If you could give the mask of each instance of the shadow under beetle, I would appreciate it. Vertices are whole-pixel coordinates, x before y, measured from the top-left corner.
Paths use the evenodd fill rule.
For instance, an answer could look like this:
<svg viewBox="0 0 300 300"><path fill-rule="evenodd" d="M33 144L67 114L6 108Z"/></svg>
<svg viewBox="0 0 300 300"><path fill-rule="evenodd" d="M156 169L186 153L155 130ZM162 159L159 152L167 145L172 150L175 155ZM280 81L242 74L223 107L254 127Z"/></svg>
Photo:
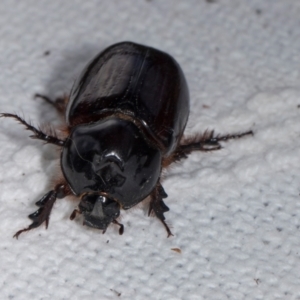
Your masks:
<svg viewBox="0 0 300 300"><path fill-rule="evenodd" d="M153 48L129 42L123 42L108 47L91 61L74 84L69 97L53 101L43 95L36 95L50 103L61 113L65 115L66 129L66 137L60 138L53 132L49 134L33 126L17 115L3 112L0 116L14 118L25 126L27 130L34 132L32 138L56 145L61 148L61 161L62 179L35 204L40 208L28 217L34 222L28 227L17 232L14 237L18 238L21 233L37 227L45 222L47 228L51 211L56 200L73 194L81 199L79 205L70 216L71 221L80 213L84 216L84 224L105 231L110 223L118 224L121 235L125 227L117 221L121 209L128 210L148 197L150 198L149 215L153 214L164 224L169 238L172 234L165 220L164 213L169 210L163 200L167 195L162 186L160 180L162 169L177 161L186 158L192 151L211 151L221 149L220 142L252 134L252 131L232 135L214 136L213 130L189 139L183 137L189 113L189 97L187 84L183 73L177 62L169 55Z"/></svg>

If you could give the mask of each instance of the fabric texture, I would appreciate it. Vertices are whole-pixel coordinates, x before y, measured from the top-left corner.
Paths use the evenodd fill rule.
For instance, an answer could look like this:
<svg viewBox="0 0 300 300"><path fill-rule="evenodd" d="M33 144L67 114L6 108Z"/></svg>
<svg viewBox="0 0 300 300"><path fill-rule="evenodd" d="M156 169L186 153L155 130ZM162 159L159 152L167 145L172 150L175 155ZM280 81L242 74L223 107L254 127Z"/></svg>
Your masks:
<svg viewBox="0 0 300 300"><path fill-rule="evenodd" d="M0 6L0 67L0 112L18 113L34 125L50 124L54 127L59 126L60 120L53 107L39 99L32 99L36 92L53 98L67 94L86 63L107 46L122 41L129 40L163 50L172 55L181 65L189 85L191 111L185 134L203 133L207 129L214 129L216 134L238 133L252 129L255 135L223 143L221 150L208 153L201 152L191 154L188 159L165 170L163 184L168 196L165 201L171 210L164 215L175 236L169 238L159 220L147 216L147 202L127 211L122 211L121 221L125 227L124 236L119 236L117 226L110 226L105 234L82 225L82 218L69 221L69 216L79 201L73 198L58 200L54 205L48 230L43 226L21 235L18 240L12 238L14 232L31 224L27 216L36 210L35 202L50 189L59 176L59 148L27 137L31 134L13 120L1 118L0 123L0 230L1 234L0 257L0 299L186 299L190 300L209 299L300 299L299 253L300 243L300 108L300 37L300 2L292 0L237 0L227 1L181 0L69 1L2 0Z"/></svg>

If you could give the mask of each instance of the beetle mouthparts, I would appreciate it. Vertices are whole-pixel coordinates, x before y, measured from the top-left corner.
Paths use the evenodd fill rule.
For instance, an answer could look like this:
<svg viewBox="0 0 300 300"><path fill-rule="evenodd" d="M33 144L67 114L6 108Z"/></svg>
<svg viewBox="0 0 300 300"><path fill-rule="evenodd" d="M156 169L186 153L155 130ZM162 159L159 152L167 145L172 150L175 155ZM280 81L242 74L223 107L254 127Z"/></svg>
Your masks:
<svg viewBox="0 0 300 300"><path fill-rule="evenodd" d="M109 224L115 221L115 219L119 217L120 211L120 205L116 201L101 195L97 194L86 194L81 200L79 207L80 210L84 216L84 220L83 224L88 226L94 228L105 230Z"/></svg>

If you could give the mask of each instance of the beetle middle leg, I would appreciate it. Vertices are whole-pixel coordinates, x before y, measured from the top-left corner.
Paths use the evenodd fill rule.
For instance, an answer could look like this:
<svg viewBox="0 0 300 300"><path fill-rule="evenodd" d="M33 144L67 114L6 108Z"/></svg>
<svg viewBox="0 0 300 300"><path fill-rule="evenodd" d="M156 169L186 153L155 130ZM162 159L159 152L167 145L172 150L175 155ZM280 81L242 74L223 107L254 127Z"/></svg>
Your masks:
<svg viewBox="0 0 300 300"><path fill-rule="evenodd" d="M148 214L149 217L153 212L157 218L162 222L167 232L168 236L173 236L173 235L168 225L166 224L164 214L165 212L169 211L169 210L168 206L164 203L163 198L165 198L168 196L164 190L160 183L158 183L158 184L150 196L150 204Z"/></svg>
<svg viewBox="0 0 300 300"><path fill-rule="evenodd" d="M12 118L16 120L25 126L26 130L32 131L33 133L33 135L29 136L33 139L37 139L45 141L46 143L53 144L59 146L63 146L64 144L64 140L60 140L53 131L51 135L49 135L41 130L36 128L19 116L15 114L7 113L0 113L0 117L7 117Z"/></svg>
<svg viewBox="0 0 300 300"><path fill-rule="evenodd" d="M53 100L48 97L44 95L38 94L38 93L34 95L35 98L39 98L42 99L54 107L60 114L64 114L66 109L66 106L68 102L68 98L67 96L61 97L59 97L54 100Z"/></svg>
<svg viewBox="0 0 300 300"><path fill-rule="evenodd" d="M48 228L49 220L51 211L55 202L57 198L64 198L68 193L65 188L67 186L64 184L58 184L55 188L44 195L40 200L36 202L36 204L39 208L38 210L28 216L33 222L27 228L20 230L15 233L14 237L18 239L19 235L24 232L39 227L42 223L46 222L45 223L46 230Z"/></svg>
<svg viewBox="0 0 300 300"><path fill-rule="evenodd" d="M188 139L178 146L174 152L171 158L167 158L163 166L167 166L173 162L178 161L187 157L191 152L196 151L205 151L205 152L218 150L222 148L220 141L227 141L233 139L237 139L243 137L247 135L253 135L253 132L251 130L249 131L237 134L219 135L214 136L214 131L205 131L203 135L193 137L192 139Z"/></svg>

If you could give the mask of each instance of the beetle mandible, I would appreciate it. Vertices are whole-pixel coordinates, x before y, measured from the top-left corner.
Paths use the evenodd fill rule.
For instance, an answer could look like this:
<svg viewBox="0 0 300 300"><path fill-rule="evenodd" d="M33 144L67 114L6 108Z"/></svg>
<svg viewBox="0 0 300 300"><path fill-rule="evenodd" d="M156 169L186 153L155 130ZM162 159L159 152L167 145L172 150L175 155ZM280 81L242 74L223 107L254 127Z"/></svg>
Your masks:
<svg viewBox="0 0 300 300"><path fill-rule="evenodd" d="M172 233L165 221L164 213L170 210L163 200L167 195L161 183L161 172L171 164L186 158L192 151L212 151L221 149L220 142L252 134L252 131L232 135L214 136L214 131L206 131L201 135L188 139L183 136L189 113L189 95L186 80L178 63L169 55L153 48L130 42L121 42L105 49L88 64L74 84L68 98L53 100L41 95L35 95L51 103L61 113L65 115L67 137L60 139L56 133L50 134L36 128L16 114L2 113L0 116L13 118L24 125L26 129L33 132L32 138L56 145L61 148L60 164L63 178L55 184L52 190L45 194L36 204L40 208L28 217L33 221L27 228L18 231L13 237L17 238L21 233L37 227L45 222L47 229L51 210L56 200L73 194L81 199L79 205L70 216L71 221L80 213L84 216L84 224L105 231L110 223L118 224L121 235L125 227L117 221L121 209L128 210L148 197L150 198L149 215L153 214L164 224L169 238Z"/></svg>

